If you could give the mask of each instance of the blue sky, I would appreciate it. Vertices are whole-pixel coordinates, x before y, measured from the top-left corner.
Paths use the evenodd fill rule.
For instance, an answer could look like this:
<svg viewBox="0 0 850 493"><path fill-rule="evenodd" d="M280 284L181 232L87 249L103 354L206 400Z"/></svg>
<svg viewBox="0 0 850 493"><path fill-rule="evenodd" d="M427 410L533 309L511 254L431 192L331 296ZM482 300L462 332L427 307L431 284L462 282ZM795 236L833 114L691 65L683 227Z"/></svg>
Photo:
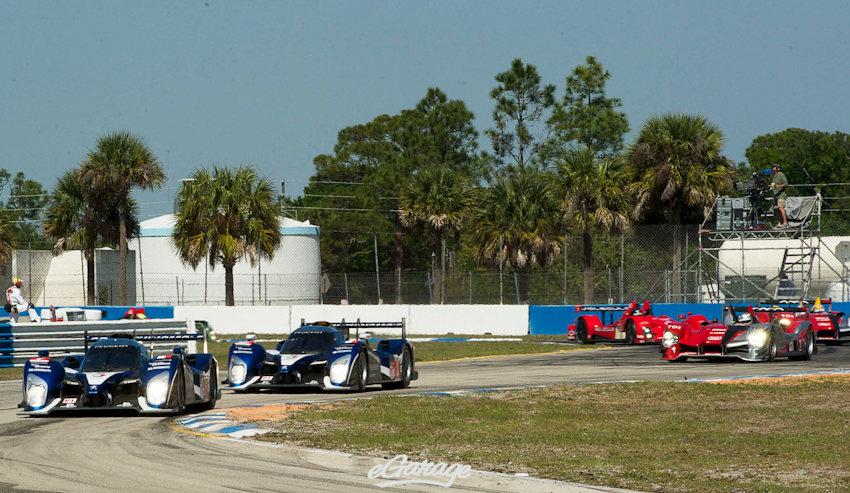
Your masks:
<svg viewBox="0 0 850 493"><path fill-rule="evenodd" d="M143 136L166 168L169 184L159 193L136 193L145 219L171 211L175 189L197 166L252 164L276 183L286 178L288 195L298 196L314 172L313 157L332 152L339 129L415 106L429 87L439 87L453 99L463 99L475 114L478 131L492 127L494 75L508 69L513 58L536 65L545 82L557 85L559 99L563 94L565 77L592 54L611 74L606 93L622 100L632 128L628 142L646 118L664 112L701 113L721 127L727 137L726 156L740 162L754 137L793 127L831 132L850 132L850 65L848 61L850 2L842 1L542 1L289 1L94 1L32 2L0 0L0 166L12 172L22 171L51 190L61 173L78 165L100 135L122 129ZM491 148L482 138L481 149Z"/></svg>

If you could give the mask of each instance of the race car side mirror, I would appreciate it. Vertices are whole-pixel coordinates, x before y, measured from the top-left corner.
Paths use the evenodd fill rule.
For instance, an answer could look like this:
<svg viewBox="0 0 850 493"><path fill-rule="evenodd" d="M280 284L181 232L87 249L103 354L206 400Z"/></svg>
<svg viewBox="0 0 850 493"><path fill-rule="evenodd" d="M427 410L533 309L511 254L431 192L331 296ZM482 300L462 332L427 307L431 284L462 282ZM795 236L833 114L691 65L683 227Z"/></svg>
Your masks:
<svg viewBox="0 0 850 493"><path fill-rule="evenodd" d="M186 348L180 347L176 347L172 350L174 354L183 355L186 353Z"/></svg>

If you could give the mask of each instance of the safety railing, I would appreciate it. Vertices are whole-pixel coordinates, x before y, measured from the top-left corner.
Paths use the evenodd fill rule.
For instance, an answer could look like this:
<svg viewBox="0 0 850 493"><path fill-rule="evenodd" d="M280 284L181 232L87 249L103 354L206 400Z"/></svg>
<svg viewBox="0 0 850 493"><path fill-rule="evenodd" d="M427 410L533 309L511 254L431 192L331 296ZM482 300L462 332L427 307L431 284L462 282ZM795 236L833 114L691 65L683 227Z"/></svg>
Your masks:
<svg viewBox="0 0 850 493"><path fill-rule="evenodd" d="M20 367L30 358L38 356L40 351L48 351L51 357L84 354L89 344L96 339L116 335L130 335L149 346L154 354L162 354L170 351L177 347L185 347L188 352L196 352L196 341L203 341L203 352L207 352L207 342L202 330L199 335L194 321L183 319L145 319L139 320L97 321L87 322L56 322L11 324L0 324L0 368ZM185 337L190 334L197 334L197 337ZM180 336L171 339L168 335Z"/></svg>

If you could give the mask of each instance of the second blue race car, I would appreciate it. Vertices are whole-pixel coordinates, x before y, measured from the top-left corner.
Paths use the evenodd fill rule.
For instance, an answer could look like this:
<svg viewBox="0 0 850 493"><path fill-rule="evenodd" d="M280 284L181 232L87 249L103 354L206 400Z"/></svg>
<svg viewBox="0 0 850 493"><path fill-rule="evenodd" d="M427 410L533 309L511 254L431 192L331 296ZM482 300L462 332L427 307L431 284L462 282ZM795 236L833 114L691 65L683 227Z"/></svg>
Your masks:
<svg viewBox="0 0 850 493"><path fill-rule="evenodd" d="M266 349L254 340L238 341L230 347L228 366L228 379L222 388L240 391L302 387L314 387L329 390L343 390L364 391L367 385L380 384L386 389L396 389L407 388L412 380L418 379L414 361L414 348L405 338L404 321L400 322L359 322L352 324L343 322L334 325L324 322L302 325L272 349ZM393 339L359 337L359 328L379 329L402 328L402 339ZM347 342L350 329L358 329L355 339Z"/></svg>

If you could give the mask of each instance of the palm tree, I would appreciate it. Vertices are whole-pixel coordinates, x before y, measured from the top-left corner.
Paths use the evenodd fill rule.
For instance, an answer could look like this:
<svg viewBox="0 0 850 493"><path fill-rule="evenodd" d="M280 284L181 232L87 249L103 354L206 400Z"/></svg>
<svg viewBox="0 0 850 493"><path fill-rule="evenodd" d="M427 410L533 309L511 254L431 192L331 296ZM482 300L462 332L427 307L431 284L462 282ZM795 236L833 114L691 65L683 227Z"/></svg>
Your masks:
<svg viewBox="0 0 850 493"><path fill-rule="evenodd" d="M709 122L704 116L677 113L652 117L644 123L636 139L627 151L627 177L636 196L635 216L640 220L648 211L659 210L666 212L667 222L673 227L674 243L672 288L675 302L681 293L680 276L682 258L682 244L680 226L686 208L702 208L703 215L707 215L718 193L728 188L731 183L731 173L728 159L721 155L725 142L725 138L719 127Z"/></svg>
<svg viewBox="0 0 850 493"><path fill-rule="evenodd" d="M459 229L466 218L472 205L472 191L464 175L443 165L430 167L413 175L410 182L402 191L400 203L400 214L402 222L407 226L412 226L418 223L424 223L430 226L433 251L436 262L434 269L435 298L443 303L445 260L445 233L447 229Z"/></svg>
<svg viewBox="0 0 850 493"><path fill-rule="evenodd" d="M3 223L0 223L0 265L5 265L15 247L11 225Z"/></svg>
<svg viewBox="0 0 850 493"><path fill-rule="evenodd" d="M79 170L69 170L60 177L51 194L47 208L46 217L42 228L45 235L54 241L53 252L55 256L69 248L79 247L82 251L87 265L87 304L91 306L96 305L95 268L95 249L100 239L113 244L118 242L118 211L111 196L87 188L81 179ZM132 197L129 202L128 224L127 233L132 236L138 231L137 213L139 208Z"/></svg>
<svg viewBox="0 0 850 493"><path fill-rule="evenodd" d="M254 267L259 257L272 258L281 243L280 222L274 200L275 194L271 181L260 177L255 167L244 165L234 169L214 166L213 170L196 169L178 193L176 219L172 240L183 262L196 268L202 260L206 260L212 270L219 262L225 269L225 302L228 307L235 305L233 270L234 264L246 256Z"/></svg>
<svg viewBox="0 0 850 493"><path fill-rule="evenodd" d="M128 213L130 198L130 190L135 187L145 190L152 189L159 189L165 181L166 177L161 165L148 146L144 139L126 132L115 132L98 138L96 149L90 152L81 165L82 180L93 190L99 190L110 195L114 201L118 214L119 233L118 238L120 254L119 293L120 304L127 305L127 297Z"/></svg>
<svg viewBox="0 0 850 493"><path fill-rule="evenodd" d="M529 268L539 266L550 267L562 250L563 242L556 190L551 180L532 166L509 172L499 177L490 187L481 190L477 205L471 219L475 244L474 256L483 263L512 266L520 273L519 294L522 302L528 301L527 284L527 272Z"/></svg>
<svg viewBox="0 0 850 493"><path fill-rule="evenodd" d="M628 225L628 212L631 208L631 196L625 191L625 180L624 163L621 158L607 158L597 159L594 150L588 147L577 149L571 149L566 152L556 166L554 179L563 201L561 205L568 223L575 225L582 232L584 269L584 304L592 303L594 295L593 234L596 228L607 231L620 231Z"/></svg>

